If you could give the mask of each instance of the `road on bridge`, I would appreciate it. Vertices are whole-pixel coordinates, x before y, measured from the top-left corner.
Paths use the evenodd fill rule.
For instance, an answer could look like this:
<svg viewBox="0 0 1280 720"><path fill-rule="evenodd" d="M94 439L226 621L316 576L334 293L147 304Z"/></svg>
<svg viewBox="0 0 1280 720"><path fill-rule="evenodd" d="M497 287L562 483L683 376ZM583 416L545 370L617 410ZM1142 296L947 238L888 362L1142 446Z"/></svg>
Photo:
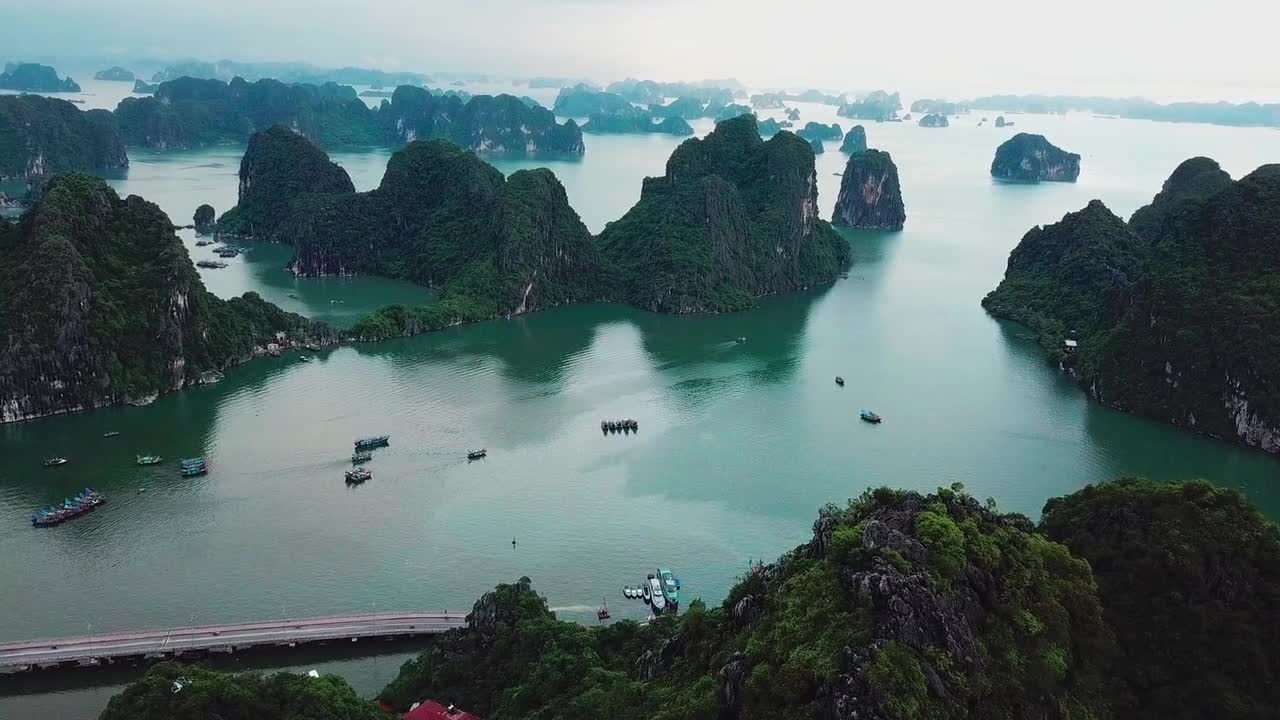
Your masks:
<svg viewBox="0 0 1280 720"><path fill-rule="evenodd" d="M465 613L382 613L297 619L113 633L58 639L0 643L0 671L75 662L82 663L128 657L167 656L190 651L227 651L255 646L300 644L323 641L402 637L443 633L449 629L465 626Z"/></svg>

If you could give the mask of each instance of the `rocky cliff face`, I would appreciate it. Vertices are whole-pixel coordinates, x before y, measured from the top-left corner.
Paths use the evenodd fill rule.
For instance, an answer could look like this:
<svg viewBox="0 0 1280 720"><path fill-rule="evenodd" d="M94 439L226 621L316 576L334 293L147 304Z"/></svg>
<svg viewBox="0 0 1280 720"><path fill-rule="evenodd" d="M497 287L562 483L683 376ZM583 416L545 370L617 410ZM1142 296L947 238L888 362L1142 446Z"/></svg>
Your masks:
<svg viewBox="0 0 1280 720"><path fill-rule="evenodd" d="M991 166L991 176L1004 180L1022 182L1054 181L1075 182L1080 172L1080 156L1063 150L1053 145L1042 135L1019 133L998 147Z"/></svg>
<svg viewBox="0 0 1280 720"><path fill-rule="evenodd" d="M803 139L824 141L829 140L840 140L843 134L839 125L834 123L829 125L810 121L803 128L795 133Z"/></svg>
<svg viewBox="0 0 1280 720"><path fill-rule="evenodd" d="M121 200L102 180L84 175L66 175L50 180L37 204L16 224L0 228L0 335L0 421L13 421L118 403L145 401L166 392L200 382L203 372L225 368L261 353L267 342L334 342L337 336L327 327L283 312L253 294L223 302L206 291L168 217L154 205L134 196Z"/></svg>
<svg viewBox="0 0 1280 720"><path fill-rule="evenodd" d="M1057 225L1031 231L1014 251L1002 285L983 302L992 313L1023 322L1037 330L1051 359L1070 374L1100 402L1213 436L1280 453L1280 409L1275 388L1279 387L1280 322L1270 309L1280 304L1280 290L1271 279L1280 267L1280 166L1265 166L1232 183L1211 160L1196 157L1180 166L1151 205L1139 210L1127 226L1096 201ZM1079 347L1067 353L1062 341L1072 335Z"/></svg>
<svg viewBox="0 0 1280 720"><path fill-rule="evenodd" d="M742 116L720 122L706 138L686 140L669 158L664 176L644 180L640 201L620 219L608 224L597 240L619 297L651 311L681 313L726 311L750 307L758 296L815 286L834 279L849 261L848 245L818 216L816 175L812 149L796 135L782 131L766 142L761 139L754 116Z"/></svg>
<svg viewBox="0 0 1280 720"><path fill-rule="evenodd" d="M352 182L344 169L329 160L325 153L301 135L281 126L275 126L251 136L240 165L237 206L219 218L217 233L277 241L280 227L288 218L291 204L300 198L311 195L355 192Z"/></svg>
<svg viewBox="0 0 1280 720"><path fill-rule="evenodd" d="M128 166L126 151L114 118L105 110L82 111L68 101L32 95L0 95L0 181L32 181L71 171L106 172L120 170Z"/></svg>
<svg viewBox="0 0 1280 720"><path fill-rule="evenodd" d="M843 140L840 151L849 154L861 153L867 151L867 142L865 128L861 125L855 125L848 131Z"/></svg>
<svg viewBox="0 0 1280 720"><path fill-rule="evenodd" d="M850 156L845 169L833 214L833 224L858 228L900 231L905 223L905 208L903 203L897 169L889 153L876 150L868 150Z"/></svg>

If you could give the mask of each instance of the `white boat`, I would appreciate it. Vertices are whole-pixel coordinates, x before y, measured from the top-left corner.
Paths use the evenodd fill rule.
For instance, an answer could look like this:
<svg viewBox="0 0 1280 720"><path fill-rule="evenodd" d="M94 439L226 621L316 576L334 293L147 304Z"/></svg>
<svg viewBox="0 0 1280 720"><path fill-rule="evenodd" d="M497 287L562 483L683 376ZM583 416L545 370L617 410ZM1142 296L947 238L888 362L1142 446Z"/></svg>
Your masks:
<svg viewBox="0 0 1280 720"><path fill-rule="evenodd" d="M655 614L661 614L665 608L666 604L661 584L661 580L651 575L648 577L649 587L649 592L651 599L653 610Z"/></svg>
<svg viewBox="0 0 1280 720"><path fill-rule="evenodd" d="M647 604L651 602L651 593L650 586L647 584L642 587L642 597L645 603Z"/></svg>

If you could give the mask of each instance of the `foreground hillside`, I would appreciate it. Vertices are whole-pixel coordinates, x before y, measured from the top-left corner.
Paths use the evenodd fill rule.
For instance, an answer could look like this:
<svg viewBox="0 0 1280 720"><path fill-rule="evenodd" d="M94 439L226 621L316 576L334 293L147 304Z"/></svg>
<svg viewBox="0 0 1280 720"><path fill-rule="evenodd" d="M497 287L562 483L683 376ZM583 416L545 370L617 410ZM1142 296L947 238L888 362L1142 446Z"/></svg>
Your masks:
<svg viewBox="0 0 1280 720"><path fill-rule="evenodd" d="M207 380L207 371L217 371L261 354L268 343L328 343L337 339L331 328L282 311L251 292L226 302L206 291L169 218L155 205L135 196L122 199L99 178L71 173L49 181L36 205L15 224L0 220L0 416L1 421L10 421L125 402L150 402L156 395Z"/></svg>
<svg viewBox="0 0 1280 720"><path fill-rule="evenodd" d="M1271 610L1280 599L1280 533L1240 495L1199 481L1166 485L1125 478L1048 501L1041 525L978 502L957 486L928 495L882 488L819 512L810 541L745 575L718 607L694 599L682 614L641 625L628 621L589 627L557 620L526 577L478 599L465 628L448 632L402 669L378 700L400 710L427 697L454 704L487 719L758 720L786 717L873 720L1024 718L1030 720L1269 718L1280 699L1280 649ZM178 710L170 685L176 666L164 663L112 701L102 720L253 716L250 709L276 707L297 676L240 681L218 673L187 674L199 684ZM315 687L309 717L366 718L373 705L353 703L346 685L329 678Z"/></svg>

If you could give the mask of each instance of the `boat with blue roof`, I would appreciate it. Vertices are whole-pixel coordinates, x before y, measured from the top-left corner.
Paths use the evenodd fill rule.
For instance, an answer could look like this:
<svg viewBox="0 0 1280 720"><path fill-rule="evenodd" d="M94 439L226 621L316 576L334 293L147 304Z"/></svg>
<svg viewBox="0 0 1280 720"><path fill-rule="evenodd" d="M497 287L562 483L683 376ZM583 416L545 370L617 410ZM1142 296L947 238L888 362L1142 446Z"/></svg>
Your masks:
<svg viewBox="0 0 1280 720"><path fill-rule="evenodd" d="M42 527L57 525L80 516L91 511L105 502L105 497L92 489L87 487L74 496L66 498L60 503L36 510L32 515L31 520L33 526Z"/></svg>

